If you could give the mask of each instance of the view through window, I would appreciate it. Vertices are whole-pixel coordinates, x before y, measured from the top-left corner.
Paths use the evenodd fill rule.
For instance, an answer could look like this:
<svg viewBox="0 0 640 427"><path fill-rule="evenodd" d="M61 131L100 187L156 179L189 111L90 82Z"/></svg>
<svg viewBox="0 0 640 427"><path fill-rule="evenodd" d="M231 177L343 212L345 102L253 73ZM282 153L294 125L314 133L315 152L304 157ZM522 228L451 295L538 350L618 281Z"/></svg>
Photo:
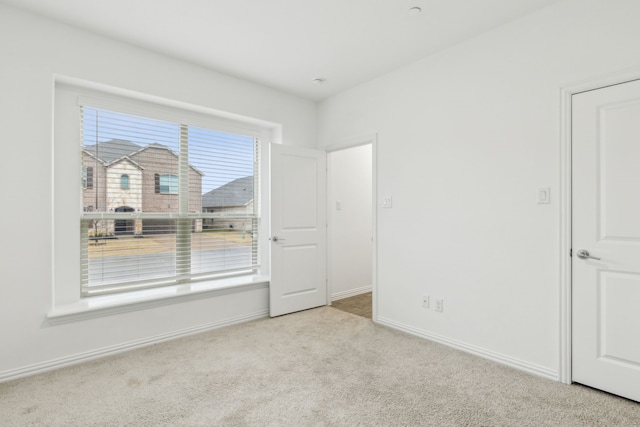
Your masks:
<svg viewBox="0 0 640 427"><path fill-rule="evenodd" d="M81 176L83 213L81 219L82 287L84 296L101 293L187 282L207 278L255 272L258 266L259 202L259 147L258 140L251 136L230 133L184 123L167 121L109 110L83 106L81 110L82 154Z"/></svg>

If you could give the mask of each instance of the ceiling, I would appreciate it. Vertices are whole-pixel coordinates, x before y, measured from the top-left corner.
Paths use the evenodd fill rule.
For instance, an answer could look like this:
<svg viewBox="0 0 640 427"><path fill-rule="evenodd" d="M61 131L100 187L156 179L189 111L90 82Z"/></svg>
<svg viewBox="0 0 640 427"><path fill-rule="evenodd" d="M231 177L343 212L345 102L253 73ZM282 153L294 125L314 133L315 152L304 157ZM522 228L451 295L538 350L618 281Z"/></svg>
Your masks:
<svg viewBox="0 0 640 427"><path fill-rule="evenodd" d="M64 22L99 34L310 99L320 100L340 92L486 31L552 4L561 0L145 0L0 0L4 3ZM410 14L409 9L418 6L423 11L417 15ZM314 78L326 79L323 85L312 84Z"/></svg>

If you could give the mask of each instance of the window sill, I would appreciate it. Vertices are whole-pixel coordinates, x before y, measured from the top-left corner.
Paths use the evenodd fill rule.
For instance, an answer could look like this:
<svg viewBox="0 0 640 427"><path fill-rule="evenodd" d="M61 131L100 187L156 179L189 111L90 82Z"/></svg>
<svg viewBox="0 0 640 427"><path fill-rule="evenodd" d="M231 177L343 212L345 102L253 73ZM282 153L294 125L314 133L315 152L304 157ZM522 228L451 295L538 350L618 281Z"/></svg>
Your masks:
<svg viewBox="0 0 640 427"><path fill-rule="evenodd" d="M250 277L238 277L199 282L186 285L177 285L118 294L92 297L82 299L75 303L54 307L46 316L48 323L54 325L83 320L98 317L139 310L171 304L235 293L268 288L269 278L265 276L252 276Z"/></svg>

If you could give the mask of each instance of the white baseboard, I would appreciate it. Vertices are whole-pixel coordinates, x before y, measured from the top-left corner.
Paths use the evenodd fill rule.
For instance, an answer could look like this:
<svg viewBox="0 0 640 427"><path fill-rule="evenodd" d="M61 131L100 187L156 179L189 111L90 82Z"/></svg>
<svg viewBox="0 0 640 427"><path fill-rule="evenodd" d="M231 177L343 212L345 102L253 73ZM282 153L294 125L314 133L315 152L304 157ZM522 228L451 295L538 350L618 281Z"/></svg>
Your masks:
<svg viewBox="0 0 640 427"><path fill-rule="evenodd" d="M345 291L338 292L331 294L331 301L334 301L354 296L370 292L372 291L372 286L365 286Z"/></svg>
<svg viewBox="0 0 640 427"><path fill-rule="evenodd" d="M377 323L423 338L472 354L508 366L536 375L553 380L559 381L559 372L539 365L527 362L508 356L475 346L459 341L451 339L418 329L404 324L380 317L377 317Z"/></svg>
<svg viewBox="0 0 640 427"><path fill-rule="evenodd" d="M269 310L262 310L257 312L233 318L225 319L152 337L133 341L83 353L39 363L16 369L0 372L0 382L4 382L53 370L124 352L175 339L223 327L246 322L262 318L268 317Z"/></svg>

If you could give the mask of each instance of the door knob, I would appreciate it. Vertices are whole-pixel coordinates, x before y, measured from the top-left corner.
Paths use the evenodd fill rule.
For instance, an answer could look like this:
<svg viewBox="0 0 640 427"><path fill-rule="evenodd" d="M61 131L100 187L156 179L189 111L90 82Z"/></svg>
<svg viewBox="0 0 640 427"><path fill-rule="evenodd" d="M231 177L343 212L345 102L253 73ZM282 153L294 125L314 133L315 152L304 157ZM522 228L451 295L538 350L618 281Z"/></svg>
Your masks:
<svg viewBox="0 0 640 427"><path fill-rule="evenodd" d="M601 258L591 256L588 250L584 249L579 249L576 254L578 258L583 259L588 259L601 260Z"/></svg>
<svg viewBox="0 0 640 427"><path fill-rule="evenodd" d="M282 241L286 239L279 238L278 236L274 236L269 239L270 240L274 242Z"/></svg>

